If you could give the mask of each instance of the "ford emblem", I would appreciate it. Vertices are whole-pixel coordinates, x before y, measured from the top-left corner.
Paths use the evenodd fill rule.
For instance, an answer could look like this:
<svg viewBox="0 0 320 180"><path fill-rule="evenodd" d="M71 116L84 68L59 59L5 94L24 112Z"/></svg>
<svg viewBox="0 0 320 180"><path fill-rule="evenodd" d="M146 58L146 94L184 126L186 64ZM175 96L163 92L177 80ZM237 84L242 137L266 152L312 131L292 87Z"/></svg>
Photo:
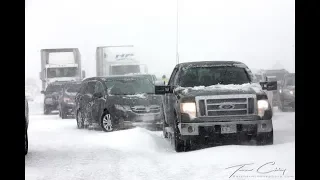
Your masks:
<svg viewBox="0 0 320 180"><path fill-rule="evenodd" d="M234 105L230 104L227 104L219 106L220 109L234 109Z"/></svg>

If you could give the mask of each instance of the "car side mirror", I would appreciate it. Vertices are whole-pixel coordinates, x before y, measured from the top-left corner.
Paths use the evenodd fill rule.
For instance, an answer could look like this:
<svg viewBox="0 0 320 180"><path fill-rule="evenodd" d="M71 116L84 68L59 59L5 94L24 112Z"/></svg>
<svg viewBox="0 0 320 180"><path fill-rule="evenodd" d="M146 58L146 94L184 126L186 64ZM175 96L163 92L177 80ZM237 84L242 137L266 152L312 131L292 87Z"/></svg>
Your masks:
<svg viewBox="0 0 320 180"><path fill-rule="evenodd" d="M277 81L272 81L268 82L260 82L260 86L261 85L263 90L272 91L277 90L277 85L278 85Z"/></svg>
<svg viewBox="0 0 320 180"><path fill-rule="evenodd" d="M99 98L103 97L103 94L101 92L97 92L93 94L93 97L98 98Z"/></svg>
<svg viewBox="0 0 320 180"><path fill-rule="evenodd" d="M170 86L155 86L155 94L162 94L173 93L173 88Z"/></svg>
<svg viewBox="0 0 320 180"><path fill-rule="evenodd" d="M45 94L45 90L44 92L42 89L41 94Z"/></svg>

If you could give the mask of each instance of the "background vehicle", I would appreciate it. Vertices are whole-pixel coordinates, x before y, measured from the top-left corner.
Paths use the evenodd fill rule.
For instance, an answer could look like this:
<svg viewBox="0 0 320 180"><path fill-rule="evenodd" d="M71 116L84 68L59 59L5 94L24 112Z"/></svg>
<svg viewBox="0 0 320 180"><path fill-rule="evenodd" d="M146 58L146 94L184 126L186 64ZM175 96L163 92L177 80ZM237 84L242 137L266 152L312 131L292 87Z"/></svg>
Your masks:
<svg viewBox="0 0 320 180"><path fill-rule="evenodd" d="M289 73L287 70L283 69L270 69L268 70L264 70L265 77L266 75L268 79L268 81L273 81L273 80L277 81L279 87L282 82L281 82L283 79L285 75ZM272 105L275 106L279 106L279 101L278 103L279 98L279 94L278 90L274 90L273 92L272 90L273 94Z"/></svg>
<svg viewBox="0 0 320 180"><path fill-rule="evenodd" d="M112 76L107 78L97 77L89 78L83 81L79 92L76 97L76 104L77 122L78 128L83 128L90 125L97 125L107 132L134 126L161 127L161 96L154 95L154 86L146 77L126 76Z"/></svg>
<svg viewBox="0 0 320 180"><path fill-rule="evenodd" d="M134 48L131 44L126 46L105 46L97 47L96 52L96 70L97 76L102 76L106 77L112 75L123 75L131 73L146 73L148 72L147 67L146 65L140 64L140 62L136 59L135 55Z"/></svg>
<svg viewBox="0 0 320 180"><path fill-rule="evenodd" d="M28 133L29 117L29 109L28 102L25 96L25 156L28 152Z"/></svg>
<svg viewBox="0 0 320 180"><path fill-rule="evenodd" d="M291 73L286 75L285 75L283 80L280 82L282 82L279 88L279 109L283 111L286 111L286 108L290 107L294 109L292 110L295 110L295 73Z"/></svg>
<svg viewBox="0 0 320 180"><path fill-rule="evenodd" d="M193 143L207 144L211 140L215 143L219 142L222 143L226 141L230 138L236 139L237 143L252 139L256 140L257 144L273 144L272 109L268 101L266 93L261 89L262 85L265 89L274 90L277 86L276 82L261 82L261 85L253 82L253 75L246 65L240 62L230 61L206 61L202 62L198 62L182 63L175 66L167 86L156 86L156 94L165 94L164 109L164 116L165 118L163 132L165 137L169 137L172 141L177 152L182 151L189 150Z"/></svg>
<svg viewBox="0 0 320 180"><path fill-rule="evenodd" d="M66 119L68 115L75 115L75 97L76 95L79 91L81 85L81 81L77 81L79 82L68 82L63 85L61 93L59 97L59 115L62 119Z"/></svg>
<svg viewBox="0 0 320 180"><path fill-rule="evenodd" d="M60 110L58 109L59 103L59 98L61 94L62 89L64 84L68 82L61 82L57 81L59 82L54 82L49 84L46 89L45 91L41 91L42 94L44 94L44 101L43 106L44 110L44 114L49 114L53 111L56 110Z"/></svg>
<svg viewBox="0 0 320 180"><path fill-rule="evenodd" d="M78 48L63 48L59 49L41 49L41 67L40 78L42 82L42 91L44 91L50 83L57 81L78 81L82 79L85 75L85 73L81 71L81 56Z"/></svg>
<svg viewBox="0 0 320 180"><path fill-rule="evenodd" d="M154 85L155 84L157 80L156 76L152 74L143 74L137 73L133 73L131 74L126 74L126 76L133 76L144 77L151 81Z"/></svg>

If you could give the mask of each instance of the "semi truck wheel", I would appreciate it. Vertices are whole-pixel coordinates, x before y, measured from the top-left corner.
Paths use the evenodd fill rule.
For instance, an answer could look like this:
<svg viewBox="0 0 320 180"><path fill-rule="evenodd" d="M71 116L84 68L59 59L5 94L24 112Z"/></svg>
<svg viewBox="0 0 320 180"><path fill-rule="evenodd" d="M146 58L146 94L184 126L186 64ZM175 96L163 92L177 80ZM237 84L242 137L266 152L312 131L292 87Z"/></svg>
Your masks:
<svg viewBox="0 0 320 180"><path fill-rule="evenodd" d="M257 145L272 145L273 143L273 129L271 132L267 132L261 133L260 132L257 136L256 142L257 140Z"/></svg>

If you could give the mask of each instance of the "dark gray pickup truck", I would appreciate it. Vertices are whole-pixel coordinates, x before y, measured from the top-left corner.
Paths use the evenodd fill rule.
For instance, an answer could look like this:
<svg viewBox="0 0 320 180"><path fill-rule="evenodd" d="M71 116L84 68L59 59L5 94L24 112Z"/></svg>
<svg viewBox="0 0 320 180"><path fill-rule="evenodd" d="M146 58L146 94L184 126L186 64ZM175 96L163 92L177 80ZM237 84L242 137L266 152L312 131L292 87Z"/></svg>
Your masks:
<svg viewBox="0 0 320 180"><path fill-rule="evenodd" d="M262 90L273 90L277 89L277 82L267 82L253 83L253 75L247 66L241 62L231 61L205 61L201 62L193 62L177 64L172 73L167 86L156 86L155 93L164 95L164 115L163 132L165 137L171 139L177 152L189 150L192 145L198 143L205 144L210 141L217 142L223 141L229 138L234 138L239 142L246 140L254 140L259 144L273 144L273 140L272 109L268 101L266 93Z"/></svg>

